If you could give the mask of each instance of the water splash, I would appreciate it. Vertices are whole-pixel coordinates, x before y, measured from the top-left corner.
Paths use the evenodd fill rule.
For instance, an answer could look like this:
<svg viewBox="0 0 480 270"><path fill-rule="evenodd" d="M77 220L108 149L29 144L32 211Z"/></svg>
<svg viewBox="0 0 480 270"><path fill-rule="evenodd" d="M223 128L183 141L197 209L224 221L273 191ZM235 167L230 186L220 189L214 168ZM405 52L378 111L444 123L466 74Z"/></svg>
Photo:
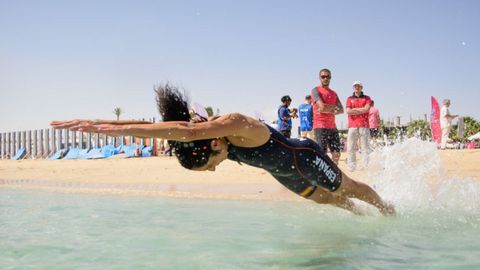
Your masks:
<svg viewBox="0 0 480 270"><path fill-rule="evenodd" d="M371 156L368 176L377 191L385 198L395 204L400 215L406 215L427 213L437 215L446 215L455 218L467 216L474 219L476 224L480 224L480 183L471 179L449 179L444 169L435 143L423 141L416 138L411 138L400 143L377 150Z"/></svg>

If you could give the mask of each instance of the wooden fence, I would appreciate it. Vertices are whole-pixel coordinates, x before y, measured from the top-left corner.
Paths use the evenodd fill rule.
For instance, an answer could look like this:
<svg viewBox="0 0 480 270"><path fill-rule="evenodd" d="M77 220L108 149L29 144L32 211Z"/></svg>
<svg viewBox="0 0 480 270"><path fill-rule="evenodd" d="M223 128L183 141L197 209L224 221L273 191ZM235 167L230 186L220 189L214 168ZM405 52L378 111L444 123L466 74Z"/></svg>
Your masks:
<svg viewBox="0 0 480 270"><path fill-rule="evenodd" d="M121 145L136 144L152 146L154 153L156 149L156 138L147 138L147 139L131 137L112 137L95 133L87 133L75 131L70 131L66 129L41 129L39 130L34 130L10 132L6 132L0 133L0 159L10 159L16 155L18 151L22 148L26 150L26 155L24 158L36 159L41 158L47 158L53 154L58 150L75 148L86 149L100 148L106 145L112 145L116 147ZM154 118L152 122L156 120Z"/></svg>

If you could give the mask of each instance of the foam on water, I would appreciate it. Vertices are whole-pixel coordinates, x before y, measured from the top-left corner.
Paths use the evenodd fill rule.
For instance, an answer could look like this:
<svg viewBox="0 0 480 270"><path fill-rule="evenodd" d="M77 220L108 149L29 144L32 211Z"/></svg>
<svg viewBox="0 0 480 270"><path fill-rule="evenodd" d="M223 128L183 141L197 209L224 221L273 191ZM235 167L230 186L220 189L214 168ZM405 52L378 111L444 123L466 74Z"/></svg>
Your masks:
<svg viewBox="0 0 480 270"><path fill-rule="evenodd" d="M380 149L372 153L368 175L377 191L387 200L393 202L399 215L407 216L417 214L460 216L469 215L478 218L480 207L480 183L471 179L451 178L447 177L435 144L414 138L410 138L404 142Z"/></svg>

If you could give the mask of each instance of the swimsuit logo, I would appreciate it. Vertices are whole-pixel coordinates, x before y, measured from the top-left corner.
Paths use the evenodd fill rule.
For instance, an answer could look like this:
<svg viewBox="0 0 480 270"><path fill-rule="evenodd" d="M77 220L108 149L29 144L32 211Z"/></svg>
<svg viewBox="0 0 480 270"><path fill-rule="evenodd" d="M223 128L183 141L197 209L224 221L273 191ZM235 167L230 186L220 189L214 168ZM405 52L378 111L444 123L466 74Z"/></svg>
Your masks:
<svg viewBox="0 0 480 270"><path fill-rule="evenodd" d="M337 175L325 161L317 156L315 161L315 165L318 167L319 171L323 171L323 172L332 183L334 183L335 179L336 179Z"/></svg>

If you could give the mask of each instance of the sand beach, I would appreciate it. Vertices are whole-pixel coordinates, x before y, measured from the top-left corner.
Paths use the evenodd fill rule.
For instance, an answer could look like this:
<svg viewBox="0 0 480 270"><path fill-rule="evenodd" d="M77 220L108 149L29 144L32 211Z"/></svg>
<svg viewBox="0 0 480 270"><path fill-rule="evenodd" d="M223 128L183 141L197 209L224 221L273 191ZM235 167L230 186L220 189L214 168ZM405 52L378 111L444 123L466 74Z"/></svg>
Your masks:
<svg viewBox="0 0 480 270"><path fill-rule="evenodd" d="M255 199L294 201L303 199L289 191L277 182L273 177L263 170L245 165L241 166L231 161L225 161L213 172L208 171L202 172L186 170L181 167L175 157L153 157L147 158L124 159L120 158L93 160L23 160L19 161L5 160L0 160L0 187L9 187L35 189L41 189L60 192L117 194L124 195L170 196L175 197L198 198L246 199ZM480 181L480 150L446 150L438 152L440 156L442 165L443 174L446 178L465 179ZM343 155L340 161L340 168L355 179L369 183L366 171L360 170L353 172L347 172L345 162L346 154Z"/></svg>

